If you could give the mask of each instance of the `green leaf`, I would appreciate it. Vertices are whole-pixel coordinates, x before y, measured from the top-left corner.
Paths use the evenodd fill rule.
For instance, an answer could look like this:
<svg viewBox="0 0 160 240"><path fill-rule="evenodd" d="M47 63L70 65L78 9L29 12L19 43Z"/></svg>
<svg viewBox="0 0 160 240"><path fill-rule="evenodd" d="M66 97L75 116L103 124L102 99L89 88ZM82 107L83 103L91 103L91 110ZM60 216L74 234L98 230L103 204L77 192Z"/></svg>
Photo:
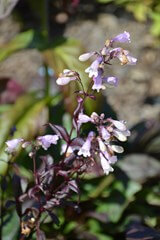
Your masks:
<svg viewBox="0 0 160 240"><path fill-rule="evenodd" d="M114 0L97 0L98 2L104 4L112 2Z"/></svg>
<svg viewBox="0 0 160 240"><path fill-rule="evenodd" d="M5 216L4 221L7 220L5 224L2 229L2 232L3 240L16 240L17 238L17 236L16 236L18 232L20 226L19 221L18 215L17 215L16 211L13 211L9 213Z"/></svg>
<svg viewBox="0 0 160 240"><path fill-rule="evenodd" d="M126 187L125 185L122 181L118 180L116 180L110 188L110 196L105 199L105 202L100 204L98 203L97 211L99 212L106 213L108 217L111 222L115 223L119 221L124 211L130 202L134 200L134 195L141 189L141 185L133 181L130 181L126 182Z"/></svg>
<svg viewBox="0 0 160 240"><path fill-rule="evenodd" d="M5 147L6 149L5 140L6 142L9 138L10 132L11 127L15 126L17 130L14 135L13 138L23 138L26 140L32 140L36 135L41 134L43 133L44 129L43 125L48 121L48 108L46 108L46 105L50 102L55 103L55 106L60 99L59 95L58 95L53 98L46 98L38 100L32 95L25 95L27 96L20 97L15 104L12 109L1 116L0 121L1 136L0 141L0 174L4 175L6 173L8 166L9 157L5 152Z"/></svg>
<svg viewBox="0 0 160 240"><path fill-rule="evenodd" d="M151 33L156 36L160 36L160 13L158 12L152 12L150 15L150 16L153 21L153 23L151 27Z"/></svg>
<svg viewBox="0 0 160 240"><path fill-rule="evenodd" d="M127 10L133 12L134 16L138 21L142 21L142 22L147 20L147 14L149 10L148 6L146 6L148 5L142 2L133 2L135 3L131 3L127 5Z"/></svg>
<svg viewBox="0 0 160 240"><path fill-rule="evenodd" d="M33 30L28 30L28 31L20 33L14 37L11 41L5 44L0 46L0 61L2 61L8 57L8 56L17 51L21 49L23 49L29 46L29 45L32 41L33 40L34 32Z"/></svg>

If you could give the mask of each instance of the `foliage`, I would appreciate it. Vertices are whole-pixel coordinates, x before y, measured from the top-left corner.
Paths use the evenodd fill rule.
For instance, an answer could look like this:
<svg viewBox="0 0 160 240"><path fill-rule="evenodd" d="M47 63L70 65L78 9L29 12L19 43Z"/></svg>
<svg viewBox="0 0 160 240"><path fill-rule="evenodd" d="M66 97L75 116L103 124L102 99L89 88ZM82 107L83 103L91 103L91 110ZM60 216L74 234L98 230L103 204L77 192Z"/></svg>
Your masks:
<svg viewBox="0 0 160 240"><path fill-rule="evenodd" d="M152 24L150 30L153 35L157 37L159 37L160 35L160 2L156 0L129 0L131 1L125 0L97 0L98 2L103 4L107 4L111 3L119 7L123 7L134 15L135 19L141 22L146 22L148 19L152 21Z"/></svg>
<svg viewBox="0 0 160 240"><path fill-rule="evenodd" d="M44 213L41 217L41 230L39 233L39 239L44 239L43 231L48 239L54 239L73 240L77 239L88 240L125 240L160 239L160 212L159 208L160 202L160 186L159 182L160 178L159 174L160 170L160 151L159 147L160 143L160 132L159 119L152 119L138 124L131 129L132 134L127 144L124 144L125 150L115 168L115 171L108 176L104 176L91 172L83 173L79 181L80 199L78 199L76 193L78 190L72 186L72 204L69 200L61 209L55 208L54 212ZM63 100L64 96L69 97L71 93L77 89L77 84L73 84L68 86L62 86L59 93L57 92L53 94L50 90L50 82L49 69L55 69L55 79L64 68L74 69L79 72L86 88L88 84L88 79L87 75L83 73L88 63L83 63L77 60L79 56L84 50L79 41L62 37L56 38L49 37L47 26L45 26L47 13L41 0L40 14L42 27L38 30L24 26L25 30L18 34L8 42L0 45L0 61L2 62L13 54L24 49L37 49L41 54L43 61L45 89L34 92L26 92L20 96L12 103L0 104L0 205L0 234L4 240L19 240L20 232L19 214L21 210L19 206L18 198L27 188L30 189L34 186L33 165L28 153L30 152L30 148L25 151L19 150L13 158L9 158L5 151L5 140L16 138L24 138L30 141L36 139L38 135L47 134L51 134L52 130L43 125L49 122L53 122L57 125L63 123L67 131L70 132L72 124L71 119L71 115L75 106L75 95L71 100L70 105ZM101 3L114 4L120 6L124 6L128 11L132 12L137 20L145 22L148 18L152 20L151 32L156 36L160 36L160 23L159 19L160 5L159 1L151 0L147 1L107 0L96 0ZM99 107L101 100L97 98L97 103L90 105L91 100L85 107L86 113L94 111ZM14 5L12 0L13 5L9 5L8 11L1 13L1 18L5 17L11 12ZM53 146L48 153L55 156L55 162L59 157ZM83 128L84 132L88 132L92 129L89 124ZM33 199L23 206L24 210L32 204ZM45 155L44 151L41 148L38 153L38 157ZM26 239L37 239L35 232ZM32 3L32 9L37 9L37 5ZM72 136L76 137L76 132L72 131ZM107 104L105 101L103 108L107 108ZM28 221L23 215L24 223ZM30 195L35 195L30 190ZM66 1L70 4L71 1Z"/></svg>

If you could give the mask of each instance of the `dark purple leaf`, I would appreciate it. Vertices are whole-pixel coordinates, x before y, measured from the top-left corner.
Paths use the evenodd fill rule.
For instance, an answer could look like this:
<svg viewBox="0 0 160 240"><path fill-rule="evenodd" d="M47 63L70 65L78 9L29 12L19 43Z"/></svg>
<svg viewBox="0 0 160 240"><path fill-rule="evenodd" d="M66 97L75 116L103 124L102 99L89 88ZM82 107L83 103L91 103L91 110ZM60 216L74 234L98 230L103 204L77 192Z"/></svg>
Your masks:
<svg viewBox="0 0 160 240"><path fill-rule="evenodd" d="M59 170L58 173L58 175L65 177L68 177L68 175L67 171Z"/></svg>
<svg viewBox="0 0 160 240"><path fill-rule="evenodd" d="M60 222L58 218L55 214L50 211L47 211L49 215L53 221L58 227L60 223Z"/></svg>
<svg viewBox="0 0 160 240"><path fill-rule="evenodd" d="M135 223L131 225L126 235L126 240L159 240L160 238L160 233L157 231L151 228L147 227L144 226L139 223Z"/></svg>
<svg viewBox="0 0 160 240"><path fill-rule="evenodd" d="M40 192L41 189L40 188L38 185L34 186L33 188L29 189L28 193L28 197L31 198L36 198L36 194L39 192Z"/></svg>
<svg viewBox="0 0 160 240"><path fill-rule="evenodd" d="M51 199L48 201L46 203L43 207L45 207L43 208L47 210L53 208L54 206L58 206L60 203L59 199L58 199L55 198Z"/></svg>
<svg viewBox="0 0 160 240"><path fill-rule="evenodd" d="M68 143L70 140L70 139L69 135L64 127L57 125L56 125L49 123L49 125L55 133Z"/></svg>
<svg viewBox="0 0 160 240"><path fill-rule="evenodd" d="M79 194L79 189L75 180L71 180L71 182L70 180L68 184L70 189L75 192Z"/></svg>

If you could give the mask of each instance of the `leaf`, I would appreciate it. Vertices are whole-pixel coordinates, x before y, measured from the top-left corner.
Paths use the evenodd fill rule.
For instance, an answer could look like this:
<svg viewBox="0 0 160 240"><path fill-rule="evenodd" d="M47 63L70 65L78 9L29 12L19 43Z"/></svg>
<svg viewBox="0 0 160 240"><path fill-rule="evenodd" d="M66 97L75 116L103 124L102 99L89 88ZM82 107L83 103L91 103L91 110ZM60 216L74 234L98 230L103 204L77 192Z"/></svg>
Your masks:
<svg viewBox="0 0 160 240"><path fill-rule="evenodd" d="M151 228L147 227L144 226L139 223L134 223L136 224L132 224L129 229L126 235L126 240L159 240L160 238L160 233L157 231Z"/></svg>
<svg viewBox="0 0 160 240"><path fill-rule="evenodd" d="M69 135L64 127L57 125L49 123L49 125L55 133L68 143L70 140L70 139Z"/></svg>
<svg viewBox="0 0 160 240"><path fill-rule="evenodd" d="M151 28L151 33L155 36L160 36L160 16L159 12L152 12L150 15L151 18L153 22Z"/></svg>
<svg viewBox="0 0 160 240"><path fill-rule="evenodd" d="M147 14L149 10L149 7L143 2L134 2L136 3L131 3L127 5L127 10L133 12L134 16L138 21L142 21L142 22L147 20Z"/></svg>
<svg viewBox="0 0 160 240"><path fill-rule="evenodd" d="M75 180L71 180L71 182L70 180L68 184L70 189L78 194L79 194L79 189L77 184Z"/></svg>
<svg viewBox="0 0 160 240"><path fill-rule="evenodd" d="M25 95L27 96L20 97L15 104L11 110L3 114L0 119L1 138L0 139L0 176L2 173L2 175L6 173L8 167L7 163L9 159L7 154L4 151L6 147L5 142L9 139L10 135L10 128L14 126L15 126L17 130L14 134L13 138L23 138L26 140L31 140L37 135L39 135L43 133L44 129L43 125L48 121L48 110L46 106L51 100L53 105L53 99L54 99L56 105L59 100L60 100L59 95L58 95L53 98L49 98L39 99L41 100L36 99L34 95Z"/></svg>
<svg viewBox="0 0 160 240"><path fill-rule="evenodd" d="M141 189L141 185L133 181L130 181L126 182L126 187L123 182L124 181L119 180L115 180L111 187L110 188L110 193L109 197L106 198L105 202L100 204L97 208L97 211L102 213L106 213L108 217L111 222L115 223L119 221L124 211L130 202L133 201L135 193L136 193Z"/></svg>
<svg viewBox="0 0 160 240"><path fill-rule="evenodd" d="M98 2L104 4L112 2L114 0L97 0Z"/></svg>
<svg viewBox="0 0 160 240"><path fill-rule="evenodd" d="M8 57L8 56L17 51L21 49L23 49L27 47L32 42L34 35L34 31L32 30L28 30L28 31L20 33L17 35L9 42L0 46L0 61L2 61Z"/></svg>
<svg viewBox="0 0 160 240"><path fill-rule="evenodd" d="M17 214L16 211L13 211L9 213L5 216L4 221L5 223L3 227L3 240L6 240L17 239L17 236L20 225L19 227L19 219Z"/></svg>
<svg viewBox="0 0 160 240"><path fill-rule="evenodd" d="M0 3L0 19L3 19L9 15L10 15L11 12L19 0L1 0Z"/></svg>

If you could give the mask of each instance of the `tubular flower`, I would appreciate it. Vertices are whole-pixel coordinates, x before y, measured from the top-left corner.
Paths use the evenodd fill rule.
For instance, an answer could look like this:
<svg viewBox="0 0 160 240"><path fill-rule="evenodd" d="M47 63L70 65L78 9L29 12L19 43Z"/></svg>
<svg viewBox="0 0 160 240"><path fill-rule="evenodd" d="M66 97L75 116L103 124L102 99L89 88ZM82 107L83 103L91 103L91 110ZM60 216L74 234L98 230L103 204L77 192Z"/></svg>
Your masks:
<svg viewBox="0 0 160 240"><path fill-rule="evenodd" d="M40 136L37 138L38 144L42 146L44 150L47 150L50 146L52 144L57 144L57 139L58 141L59 137L58 135L47 135L43 136Z"/></svg>
<svg viewBox="0 0 160 240"><path fill-rule="evenodd" d="M62 85L62 86L67 84L71 81L79 80L78 79L78 73L74 71L66 69L62 72L64 73L61 73L56 81L56 82L58 85Z"/></svg>
<svg viewBox="0 0 160 240"><path fill-rule="evenodd" d="M118 35L111 40L112 44L114 42L119 42L123 43L127 42L130 43L131 42L130 37L130 33L125 31L124 32Z"/></svg>
<svg viewBox="0 0 160 240"><path fill-rule="evenodd" d="M117 58L121 63L121 65L129 64L130 65L135 65L137 61L137 59L131 56L130 57L129 51L125 50L124 49L120 47L114 48L113 46L115 42L125 43L126 42L130 43L130 34L126 31L122 32L124 33L119 34L115 37L110 40L106 40L105 45L98 53L98 51L86 53L79 56L79 61L84 61L88 60L91 56L95 56L95 60L92 63L84 72L88 73L90 78L93 78L93 84L92 89L97 91L98 92L105 89L105 83L108 87L111 86L117 86L118 82L118 78L114 76L104 76L104 65L106 64L111 65L111 63L110 63L112 59Z"/></svg>
<svg viewBox="0 0 160 240"><path fill-rule="evenodd" d="M99 76L98 75L98 72L101 65L100 64L102 63L103 59L101 56L98 56L96 60L84 71L87 73L88 73L90 78L95 77Z"/></svg>
<svg viewBox="0 0 160 240"><path fill-rule="evenodd" d="M5 150L9 153L14 153L16 151L20 144L21 143L24 141L22 138L17 139L9 140L5 142L7 146L7 148Z"/></svg>
<svg viewBox="0 0 160 240"><path fill-rule="evenodd" d="M90 52L83 54L79 56L79 60L82 61L86 61L96 53L94 52Z"/></svg>
<svg viewBox="0 0 160 240"><path fill-rule="evenodd" d="M99 155L100 156L100 160L102 168L105 174L108 175L109 173L114 171L114 170L111 166L109 162L107 160L101 152Z"/></svg>
<svg viewBox="0 0 160 240"><path fill-rule="evenodd" d="M93 139L94 135L95 136L94 132L91 131L88 136L86 140L80 149L78 153L78 155L83 155L85 157L90 157L91 155L91 151L90 153L91 147L91 143Z"/></svg>

